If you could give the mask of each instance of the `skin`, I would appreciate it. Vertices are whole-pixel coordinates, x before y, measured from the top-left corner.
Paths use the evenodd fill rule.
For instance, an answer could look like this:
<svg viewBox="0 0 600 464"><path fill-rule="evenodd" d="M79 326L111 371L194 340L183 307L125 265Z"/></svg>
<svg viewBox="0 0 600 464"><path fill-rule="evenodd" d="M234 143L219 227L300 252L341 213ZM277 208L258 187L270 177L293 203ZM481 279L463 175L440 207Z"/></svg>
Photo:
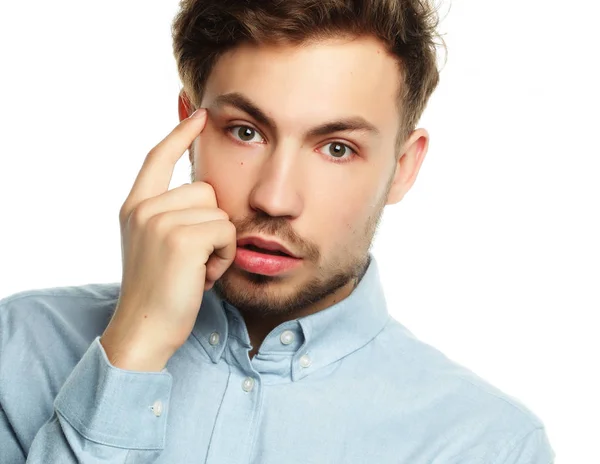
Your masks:
<svg viewBox="0 0 600 464"><path fill-rule="evenodd" d="M238 238L257 234L277 241L304 259L301 266L281 276L271 277L247 273L233 264L214 285L215 291L239 309L244 316L253 348L249 356L255 355L263 339L282 322L318 312L348 297L366 270L369 251L384 207L399 202L413 185L428 149L429 135L425 129L414 130L401 147L400 156L395 156L396 140L400 119L396 98L400 84L398 63L376 38L361 37L350 40L324 40L300 46L284 45L241 45L223 55L217 62L208 79L200 106L207 108L208 118L202 135L189 148L193 181L204 181L214 188L219 209L226 211L236 228ZM348 118L362 118L372 129L338 130L318 134L309 133L315 126ZM270 120L270 125L240 107L240 100L249 101ZM182 121L192 112L184 89L179 96L179 116Z"/></svg>

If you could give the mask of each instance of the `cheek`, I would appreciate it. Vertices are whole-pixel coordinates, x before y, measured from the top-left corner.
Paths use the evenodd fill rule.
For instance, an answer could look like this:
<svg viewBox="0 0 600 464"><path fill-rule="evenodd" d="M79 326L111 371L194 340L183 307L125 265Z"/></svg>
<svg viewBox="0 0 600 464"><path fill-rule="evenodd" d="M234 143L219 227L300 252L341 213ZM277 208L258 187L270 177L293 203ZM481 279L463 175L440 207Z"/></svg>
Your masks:
<svg viewBox="0 0 600 464"><path fill-rule="evenodd" d="M231 171L232 166L235 162L236 153L232 148L232 144L218 126L215 125L209 120L201 134L196 140L195 158L198 174L202 174L208 177L212 177L220 175L225 171Z"/></svg>
<svg viewBox="0 0 600 464"><path fill-rule="evenodd" d="M222 150L222 143L219 139L219 132L209 119L206 124L205 128L195 142L194 151L194 161L196 172L196 179L208 182L210 178L212 178L218 173L216 169L218 165L218 155Z"/></svg>
<svg viewBox="0 0 600 464"><path fill-rule="evenodd" d="M313 223L318 225L318 233L324 246L331 248L347 247L351 244L359 242L371 210L369 200L360 190L344 191L340 189L333 195L335 189L331 189L326 202L317 199L313 205L318 218Z"/></svg>
<svg viewBox="0 0 600 464"><path fill-rule="evenodd" d="M230 214L236 209L240 199L245 198L245 184L248 176L244 176L244 169L236 160L235 154L231 152L231 146L217 128L207 123L207 125L195 144L194 157L195 180L206 182L214 188L217 198L218 206Z"/></svg>

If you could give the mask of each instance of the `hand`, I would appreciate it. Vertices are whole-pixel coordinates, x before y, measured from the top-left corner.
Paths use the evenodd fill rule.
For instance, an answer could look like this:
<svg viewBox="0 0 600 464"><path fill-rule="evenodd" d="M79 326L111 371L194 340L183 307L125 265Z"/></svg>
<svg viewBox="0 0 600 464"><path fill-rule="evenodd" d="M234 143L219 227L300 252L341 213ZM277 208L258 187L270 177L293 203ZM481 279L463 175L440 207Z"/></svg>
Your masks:
<svg viewBox="0 0 600 464"><path fill-rule="evenodd" d="M175 352L188 338L197 317L204 291L211 288L233 262L236 251L236 230L227 213L217 207L215 192L208 183L196 182L168 190L176 162L204 128L207 116L205 109L200 109L191 117L184 120L163 140L149 152L131 190L120 211L123 270L120 295L114 315L101 338L101 342L112 365L123 369L145 371L160 371Z"/></svg>

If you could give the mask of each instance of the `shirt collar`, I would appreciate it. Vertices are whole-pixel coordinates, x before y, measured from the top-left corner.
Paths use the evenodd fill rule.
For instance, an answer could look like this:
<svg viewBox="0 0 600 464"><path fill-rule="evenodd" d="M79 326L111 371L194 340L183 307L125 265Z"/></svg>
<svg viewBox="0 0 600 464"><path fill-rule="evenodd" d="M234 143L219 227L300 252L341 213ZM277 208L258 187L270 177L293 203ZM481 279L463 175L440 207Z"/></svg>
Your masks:
<svg viewBox="0 0 600 464"><path fill-rule="evenodd" d="M295 381L350 354L364 346L378 334L389 320L389 316L376 260L370 252L367 270L353 292L343 300L319 312L283 323L276 328L266 337L252 363L265 365L271 362L277 365L276 370L279 375L287 373ZM198 340L214 363L218 362L222 355L229 337L234 336L245 345L250 346L243 319L238 309L220 299L212 289L206 292L192 333ZM292 341L286 340L286 344L282 343L281 337L284 331L292 332Z"/></svg>

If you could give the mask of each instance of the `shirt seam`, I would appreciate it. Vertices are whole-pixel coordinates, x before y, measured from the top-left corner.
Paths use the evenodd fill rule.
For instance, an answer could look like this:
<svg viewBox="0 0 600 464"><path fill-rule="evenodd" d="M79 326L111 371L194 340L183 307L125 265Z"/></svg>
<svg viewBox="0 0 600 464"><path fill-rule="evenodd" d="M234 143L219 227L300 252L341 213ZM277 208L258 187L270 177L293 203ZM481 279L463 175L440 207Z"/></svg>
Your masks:
<svg viewBox="0 0 600 464"><path fill-rule="evenodd" d="M252 414L246 435L246 451L249 455L251 453L254 446L254 440L256 439L256 435L261 432L254 426L256 420L257 414L259 414L262 407L261 399L259 396L257 408L253 408ZM262 388L264 387L260 381L259 384L259 390L258 395L262 394ZM251 435L253 431L255 435Z"/></svg>
<svg viewBox="0 0 600 464"><path fill-rule="evenodd" d="M502 395L488 389L487 389L480 385L461 375L460 380L469 384L474 387L479 391L490 395L498 399L507 404L518 411L522 414L527 418L531 420L532 425L537 428L543 428L544 426L539 419L535 417L532 413L508 398L503 397Z"/></svg>
<svg viewBox="0 0 600 464"><path fill-rule="evenodd" d="M158 447L146 447L138 445L130 446L131 445L124 446L115 444L109 441L115 437L108 434L90 429L77 418L77 414L67 405L63 403L62 407L72 418L64 414L59 409L55 409L57 413L85 438L90 441L106 446L122 449L147 450L164 450L164 437L161 441L161 445ZM98 439L93 438L89 435L91 431L93 435L98 435Z"/></svg>
<svg viewBox="0 0 600 464"><path fill-rule="evenodd" d="M386 328L390 324L393 319L391 315L387 314L387 320L383 326L369 339L366 342L338 358L320 366L316 369L311 372L302 373L300 378L292 382L298 382L324 368L336 363L340 363L344 361L349 356L365 348L377 338Z"/></svg>
<svg viewBox="0 0 600 464"><path fill-rule="evenodd" d="M71 298L90 299L98 301L113 300L118 300L118 297L106 297L90 295L82 295L72 294L67 290L56 293L51 293L50 290L23 290L15 294L6 296L0 300L0 307L7 307L8 303L12 303L27 298L44 297ZM98 284L101 285L113 285L108 283L106 284ZM75 288L79 288L82 286L78 286Z"/></svg>
<svg viewBox="0 0 600 464"><path fill-rule="evenodd" d="M539 431L542 431L546 428L543 426L539 426L526 433L519 438L514 440L513 441L511 445L507 445L507 447L509 446L510 448L507 453L506 456L510 456L510 455L517 447L520 443L522 443L529 437L535 433ZM501 464L501 462L497 460L496 460L492 463L495 464Z"/></svg>
<svg viewBox="0 0 600 464"><path fill-rule="evenodd" d="M12 437L15 441L16 442L19 449L24 457L26 457L25 446L24 448L24 443L22 443L20 438L17 434L4 407L3 407L1 401L0 403L0 411L4 416L9 427L9 431Z"/></svg>
<svg viewBox="0 0 600 464"><path fill-rule="evenodd" d="M340 361L344 359L350 355L355 353L363 349L375 340L386 328L390 323L392 320L391 314L387 316L388 320L386 322L377 333L376 333L368 340L365 343L351 351L341 357L340 357L338 361Z"/></svg>
<svg viewBox="0 0 600 464"><path fill-rule="evenodd" d="M229 383L231 381L232 371L232 366L227 362L229 374L228 376L226 386L221 396L221 400L218 408L212 428L204 460L204 462L208 462L209 455L211 450L211 446L213 442L213 438L219 417L224 401Z"/></svg>

